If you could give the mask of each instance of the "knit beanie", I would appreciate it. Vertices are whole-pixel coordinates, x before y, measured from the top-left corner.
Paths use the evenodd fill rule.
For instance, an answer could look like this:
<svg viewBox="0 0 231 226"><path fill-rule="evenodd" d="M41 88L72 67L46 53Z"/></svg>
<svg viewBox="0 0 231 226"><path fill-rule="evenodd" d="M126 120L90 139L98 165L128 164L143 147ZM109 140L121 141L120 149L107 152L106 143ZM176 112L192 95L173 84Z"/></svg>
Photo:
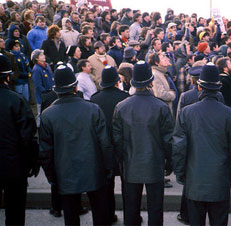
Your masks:
<svg viewBox="0 0 231 226"><path fill-rule="evenodd" d="M201 42L203 43L198 43L198 51L201 53L203 53L206 49L208 47L208 43L206 42Z"/></svg>

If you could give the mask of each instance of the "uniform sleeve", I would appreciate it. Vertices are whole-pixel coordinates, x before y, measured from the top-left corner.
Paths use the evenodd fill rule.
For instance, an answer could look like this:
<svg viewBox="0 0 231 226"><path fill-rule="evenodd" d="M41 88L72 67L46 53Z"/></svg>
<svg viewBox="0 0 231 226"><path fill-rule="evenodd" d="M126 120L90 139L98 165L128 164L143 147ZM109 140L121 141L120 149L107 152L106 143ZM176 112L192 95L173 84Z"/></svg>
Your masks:
<svg viewBox="0 0 231 226"><path fill-rule="evenodd" d="M174 127L174 123L172 115L168 106L167 105L162 109L162 113L160 129L161 135L163 142L165 153L165 158L171 162L172 144L172 136Z"/></svg>
<svg viewBox="0 0 231 226"><path fill-rule="evenodd" d="M123 148L123 134L122 121L120 115L120 114L117 107L116 107L114 112L113 119L113 142L115 149L115 154L118 162L121 162L122 158Z"/></svg>
<svg viewBox="0 0 231 226"><path fill-rule="evenodd" d="M101 109L98 106L98 113L95 119L95 127L98 140L99 143L103 154L105 166L107 170L110 170L114 168L114 163L113 158L114 158L113 154L113 150L112 145L110 141L108 132L107 130L105 118L103 113Z"/></svg>
<svg viewBox="0 0 231 226"><path fill-rule="evenodd" d="M181 181L185 176L186 159L187 155L187 133L185 124L184 119L184 109L179 113L179 118L178 116L177 120L173 136L173 150L172 154L173 168L175 174L177 178L181 178Z"/></svg>
<svg viewBox="0 0 231 226"><path fill-rule="evenodd" d="M40 126L39 145L39 161L41 165L44 170L46 176L50 184L51 183L55 183L56 181L55 177L54 160L54 148L52 131L51 126L49 122L43 114L41 116Z"/></svg>

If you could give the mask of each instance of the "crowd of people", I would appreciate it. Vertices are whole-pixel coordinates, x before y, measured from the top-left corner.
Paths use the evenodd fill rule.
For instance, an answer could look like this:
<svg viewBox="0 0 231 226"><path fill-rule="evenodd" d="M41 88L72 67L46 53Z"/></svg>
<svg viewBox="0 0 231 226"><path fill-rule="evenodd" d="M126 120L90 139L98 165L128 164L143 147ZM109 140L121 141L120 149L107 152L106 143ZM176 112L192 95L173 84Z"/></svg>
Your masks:
<svg viewBox="0 0 231 226"><path fill-rule="evenodd" d="M0 194L4 191L6 214L5 225L25 225L27 177L38 175L41 165L51 186L52 206L50 213L59 218L63 209L65 225L80 225L79 215L88 212L81 204L81 194L86 192L90 202L94 225L110 225L117 221L114 190L115 176L120 176L122 183L124 225L141 225L140 209L143 186L145 185L147 193L148 225L163 225L163 209L164 187L172 186L164 179L174 171L177 182L184 185L180 213L177 218L181 223L193 225L205 225L206 213L208 213L211 225L227 225L229 211L231 174L231 61L231 21L223 17L221 25L213 18L206 19L195 14L187 15L183 13L175 15L173 9L168 9L166 15L163 19L159 12L150 13L124 8L119 13L116 9L104 10L98 5L94 5L90 8L85 1L79 1L77 6L51 0L46 4L26 0L21 4L10 0L0 6L0 183ZM39 133L39 143L34 137Z"/></svg>

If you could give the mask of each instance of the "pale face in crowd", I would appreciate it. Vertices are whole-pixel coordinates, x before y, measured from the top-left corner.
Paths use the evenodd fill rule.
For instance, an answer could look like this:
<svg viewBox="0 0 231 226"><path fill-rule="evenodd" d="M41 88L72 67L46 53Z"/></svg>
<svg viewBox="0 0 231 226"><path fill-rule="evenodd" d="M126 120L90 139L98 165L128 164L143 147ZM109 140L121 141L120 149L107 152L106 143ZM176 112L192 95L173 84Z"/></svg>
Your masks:
<svg viewBox="0 0 231 226"><path fill-rule="evenodd" d="M96 53L100 55L104 55L105 53L105 46L102 46L95 50Z"/></svg>
<svg viewBox="0 0 231 226"><path fill-rule="evenodd" d="M37 25L38 27L45 28L46 24L45 25L45 21L39 20L38 19Z"/></svg>
<svg viewBox="0 0 231 226"><path fill-rule="evenodd" d="M128 29L123 32L121 34L122 37L128 39L129 37L129 29Z"/></svg>
<svg viewBox="0 0 231 226"><path fill-rule="evenodd" d="M159 57L160 61L158 65L159 67L168 68L166 67L170 66L170 61L168 57L163 54L160 54Z"/></svg>
<svg viewBox="0 0 231 226"><path fill-rule="evenodd" d="M88 62L86 62L86 66L84 67L82 67L82 71L88 74L92 73L91 72L91 68L92 70L91 64Z"/></svg>
<svg viewBox="0 0 231 226"><path fill-rule="evenodd" d="M20 33L18 29L17 29L13 31L13 35L14 37L19 38L20 37Z"/></svg>
<svg viewBox="0 0 231 226"><path fill-rule="evenodd" d="M46 62L46 57L43 52L41 52L38 57L37 59L36 57L37 62L44 63Z"/></svg>
<svg viewBox="0 0 231 226"><path fill-rule="evenodd" d="M120 50L122 48L122 44L120 40L121 39L117 39L116 38L115 43Z"/></svg>
<svg viewBox="0 0 231 226"><path fill-rule="evenodd" d="M164 32L162 30L157 36L158 39L163 40L164 38Z"/></svg>
<svg viewBox="0 0 231 226"><path fill-rule="evenodd" d="M5 49L5 43L4 39L0 38L0 49Z"/></svg>
<svg viewBox="0 0 231 226"><path fill-rule="evenodd" d="M79 47L77 47L75 51L74 56L77 60L78 59L80 58L82 53Z"/></svg>
<svg viewBox="0 0 231 226"><path fill-rule="evenodd" d="M156 40L154 45L153 46L154 50L157 52L159 52L161 49L161 41L160 40Z"/></svg>
<svg viewBox="0 0 231 226"><path fill-rule="evenodd" d="M73 14L72 16L72 20L76 23L80 22L79 21L79 16L77 14Z"/></svg>

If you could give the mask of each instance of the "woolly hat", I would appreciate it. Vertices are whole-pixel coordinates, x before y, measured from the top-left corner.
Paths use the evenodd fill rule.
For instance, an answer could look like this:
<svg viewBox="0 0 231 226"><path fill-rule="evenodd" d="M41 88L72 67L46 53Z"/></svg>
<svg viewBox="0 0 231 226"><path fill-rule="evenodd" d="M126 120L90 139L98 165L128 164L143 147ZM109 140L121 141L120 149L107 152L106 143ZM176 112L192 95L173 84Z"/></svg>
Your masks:
<svg viewBox="0 0 231 226"><path fill-rule="evenodd" d="M66 53L68 56L73 57L74 54L76 50L77 46L68 46Z"/></svg>
<svg viewBox="0 0 231 226"><path fill-rule="evenodd" d="M9 51L10 50L14 49L13 48L16 44L20 45L20 42L18 40L12 39L11 39L8 44Z"/></svg>
<svg viewBox="0 0 231 226"><path fill-rule="evenodd" d="M202 67L204 66L195 66L191 68L190 68L188 72L192 77L199 77L202 70Z"/></svg>
<svg viewBox="0 0 231 226"><path fill-rule="evenodd" d="M105 67L102 72L102 75L100 84L99 84L101 88L108 88L114 86L120 79L118 75L117 70L113 67L108 65L108 66Z"/></svg>
<svg viewBox="0 0 231 226"><path fill-rule="evenodd" d="M220 81L219 77L219 73L218 69L214 64L210 62L202 67L202 71L201 71L199 80L197 82L200 86L206 89L211 90L218 90L222 87L222 83Z"/></svg>
<svg viewBox="0 0 231 226"><path fill-rule="evenodd" d="M136 88L144 88L148 86L154 79L154 76L153 76L151 67L147 62L143 61L138 61L134 66L134 68L131 81L131 85Z"/></svg>
<svg viewBox="0 0 231 226"><path fill-rule="evenodd" d="M203 43L198 43L198 50L201 54L202 53L207 49L208 45L208 43L206 42L201 42Z"/></svg>
<svg viewBox="0 0 231 226"><path fill-rule="evenodd" d="M74 73L71 68L67 65L63 63L57 66L54 72L54 91L58 94L62 94L67 93L73 91L73 87L76 87L78 82L76 77Z"/></svg>
<svg viewBox="0 0 231 226"><path fill-rule="evenodd" d="M201 41L203 37L208 36L209 36L209 33L204 31L203 31L199 34L199 38Z"/></svg>

